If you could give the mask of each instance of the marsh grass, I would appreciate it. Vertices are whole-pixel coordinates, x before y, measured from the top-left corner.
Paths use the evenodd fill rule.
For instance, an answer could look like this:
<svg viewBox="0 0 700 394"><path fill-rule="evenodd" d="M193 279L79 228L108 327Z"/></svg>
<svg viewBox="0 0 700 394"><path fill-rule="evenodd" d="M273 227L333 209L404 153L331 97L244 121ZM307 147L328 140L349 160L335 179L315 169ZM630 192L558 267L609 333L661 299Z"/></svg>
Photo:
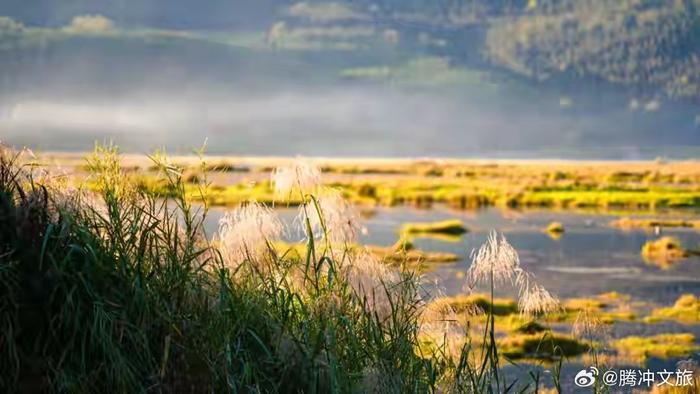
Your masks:
<svg viewBox="0 0 700 394"><path fill-rule="evenodd" d="M235 231L252 231L261 215L255 203L227 218L227 236L214 240L202 227L208 205L191 205L193 192L206 202L211 187L204 174L196 176L196 186L184 179L183 171L162 155L151 156L167 195L155 197L124 175L116 147L98 147L86 162L90 173L90 190L64 188L47 177L42 182L33 177L33 164L7 149L0 153L0 364L0 391L43 392L471 392L480 393L533 391L540 383L540 375L532 371L529 379L518 381L504 375L494 324L494 265L478 272L491 278L490 302L483 302L488 322L482 339L472 341L467 328L456 326L447 313L430 327L450 326L427 353L419 342L427 319L426 296L418 274L404 266L390 269L364 251L332 246L323 212L315 196L306 192L316 187L309 181L320 173L305 167L275 172L287 182L277 190L282 195L296 188L299 196L286 195L287 201L305 201L303 224L307 232L305 254L281 253L273 247L275 231L264 232L263 237L236 236ZM319 215L319 221L311 225L312 209ZM555 357L558 352L556 345L547 350ZM322 240L313 235L323 230ZM559 391L557 368L554 380ZM463 339L451 342L452 335Z"/></svg>
<svg viewBox="0 0 700 394"><path fill-rule="evenodd" d="M700 206L700 193L695 186L700 181L700 172L696 163L686 162L663 164L650 163L623 164L635 167L634 176L625 175L620 163L560 163L538 164L525 162L519 163L497 163L422 161L401 162L396 161L382 164L367 162L353 164L323 163L323 171L351 202L368 206L385 206L406 205L425 208L438 204L443 204L455 209L474 209L491 206L503 208L547 208L589 211L657 212L671 209L682 211L687 208ZM221 177L206 196L207 202L214 205L233 206L250 199L263 203L273 203L276 197L272 182L266 181L263 173L272 172L274 179L276 169L267 163L253 168L238 184L229 184L226 177ZM151 172L134 174L143 188L155 194L168 195L167 185ZM191 159L187 163L181 161L188 174L185 178L196 182L197 178ZM215 164L206 166L208 172L232 172ZM199 198L195 187L187 187L191 198ZM253 178L258 183L250 188L248 183ZM351 174L367 175L359 180ZM157 166L141 165L152 170ZM230 162L229 166L244 165Z"/></svg>

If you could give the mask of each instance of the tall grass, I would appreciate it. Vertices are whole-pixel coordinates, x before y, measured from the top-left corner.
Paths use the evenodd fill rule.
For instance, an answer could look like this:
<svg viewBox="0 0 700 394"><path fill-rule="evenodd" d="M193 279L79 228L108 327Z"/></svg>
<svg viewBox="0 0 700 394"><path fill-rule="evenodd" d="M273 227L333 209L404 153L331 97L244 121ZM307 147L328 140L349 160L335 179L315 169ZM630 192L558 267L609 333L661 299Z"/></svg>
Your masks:
<svg viewBox="0 0 700 394"><path fill-rule="evenodd" d="M435 341L428 352L422 342L427 298L418 274L405 268L391 270L363 251L348 247L349 228L333 234L328 226L337 219L326 221L329 203L322 203L298 181L287 184L307 202L302 208L307 246L305 254L279 253L265 237L226 237L244 228L249 236L262 229L254 225L262 208L252 202L241 207L248 210L246 215L233 215L215 238L202 229L208 207L190 204L180 170L158 154L152 157L173 194L165 201L140 190L122 173L116 149L99 147L87 162L99 194L94 194L56 181L51 177L36 178L36 168L19 154L4 150L0 157L0 391L43 392L504 392L537 391L539 376L520 382L508 380L501 370L492 310L483 338L472 340L466 327L456 331L467 339L460 344L456 357L450 350L446 330L444 341ZM207 194L206 178L200 177L200 193ZM494 266L490 268L491 290L494 286ZM235 247L239 253L226 253Z"/></svg>

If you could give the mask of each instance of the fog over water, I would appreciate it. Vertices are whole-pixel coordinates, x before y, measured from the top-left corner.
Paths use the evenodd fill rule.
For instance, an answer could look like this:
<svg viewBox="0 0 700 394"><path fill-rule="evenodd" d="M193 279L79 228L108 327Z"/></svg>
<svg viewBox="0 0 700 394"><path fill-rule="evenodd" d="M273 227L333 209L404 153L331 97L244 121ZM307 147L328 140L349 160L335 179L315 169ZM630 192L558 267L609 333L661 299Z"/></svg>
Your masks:
<svg viewBox="0 0 700 394"><path fill-rule="evenodd" d="M680 148L693 142L694 135L684 130L662 130L663 124L632 122L632 116L624 110L604 112L595 117L558 108L556 103L542 101L514 103L512 99L480 101L478 94L439 94L432 92L405 92L381 86L345 86L335 87L288 88L277 90L214 92L192 90L159 94L147 90L110 97L97 94L24 94L4 99L0 116L0 130L3 140L44 150L89 150L96 141L112 140L128 151L144 152L159 147L167 147L171 151L186 152L207 140L210 153L257 155L426 156L472 157L566 157L573 154L576 158L594 157L627 159L648 158L665 153L663 144L655 145L656 139L671 143L666 154L683 157L693 155L693 150Z"/></svg>

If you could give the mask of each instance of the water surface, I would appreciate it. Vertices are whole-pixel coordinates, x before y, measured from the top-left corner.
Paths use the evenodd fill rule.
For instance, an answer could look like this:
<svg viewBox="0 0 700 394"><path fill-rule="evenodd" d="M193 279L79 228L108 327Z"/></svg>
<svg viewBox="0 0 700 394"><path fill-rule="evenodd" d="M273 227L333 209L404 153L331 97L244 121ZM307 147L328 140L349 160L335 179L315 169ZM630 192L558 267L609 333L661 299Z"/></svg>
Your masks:
<svg viewBox="0 0 700 394"><path fill-rule="evenodd" d="M463 256L459 262L431 267L426 279L431 280L437 279L447 295L462 293L464 282L462 275L470 265L469 253L483 243L492 229L502 232L519 253L522 266L534 274L542 285L561 298L583 297L614 291L653 303L671 304L683 293L700 294L700 258L690 258L665 269L644 261L640 251L645 242L660 237L652 231L639 230L625 231L610 227L609 223L619 217L603 214L568 213L545 210L521 211L504 211L494 208L465 212L439 207L427 210L400 207L396 208L378 208L371 217L364 219L366 234L361 235L361 243L388 246L397 241L401 225L407 222L434 221L459 218L470 230L456 242L430 238L415 238L416 247L426 251L449 252ZM678 238L686 248L697 248L700 243L700 233L692 229L664 229L660 235L670 235ZM552 221L559 221L565 226L565 233L558 239L554 239L542 230ZM208 232L213 234L224 209L213 209L207 223ZM287 224L292 224L297 211L293 209L281 209L280 213ZM292 226L288 232L288 240L295 241L302 239L302 234Z"/></svg>

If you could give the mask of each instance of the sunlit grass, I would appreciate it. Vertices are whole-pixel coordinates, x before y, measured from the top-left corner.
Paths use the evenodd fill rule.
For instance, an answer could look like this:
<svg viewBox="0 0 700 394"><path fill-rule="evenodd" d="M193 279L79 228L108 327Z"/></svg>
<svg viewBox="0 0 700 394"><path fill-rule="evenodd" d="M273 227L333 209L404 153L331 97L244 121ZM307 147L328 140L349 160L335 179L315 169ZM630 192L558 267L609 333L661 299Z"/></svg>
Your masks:
<svg viewBox="0 0 700 394"><path fill-rule="evenodd" d="M206 203L210 185L203 173L196 184L183 180L183 171L159 153L151 156L160 171L159 185L168 193L154 194L123 172L116 149L99 147L86 161L92 183L89 190L67 187L47 173L38 179L33 164L8 150L0 155L0 232L0 302L2 389L9 391L41 390L62 392L227 391L358 392L383 387L401 392L492 392L511 385L525 390L539 379L516 381L502 374L493 322L487 324L487 334L472 349L467 330L451 318L452 310L430 310L417 273L404 264L388 266L367 251L335 245L330 235L341 222L329 221L317 195L306 193L308 176L292 172L289 184L306 204L300 209L302 229L307 233L305 245L294 253L272 246L282 231L274 216L275 212L252 200L229 212L215 238L202 229L209 205L192 205L193 196ZM316 233L311 209L319 211L321 235ZM495 302L492 295L485 311L482 316L493 316ZM432 338L429 354L419 338Z"/></svg>
<svg viewBox="0 0 700 394"><path fill-rule="evenodd" d="M561 326L580 326L582 314L602 324L636 320L638 311L625 307L630 298L616 293L559 301L521 266L517 252L505 239L494 234L473 254L470 267L462 277L467 295L445 296L425 290L420 271L425 264L450 262L467 257L419 251L406 236L390 247L365 247L356 240L358 214L348 205L362 189L363 198L374 199L386 192L380 182L356 190L339 181L320 182L320 173L302 161L274 172L274 178L221 186L210 182L213 166L228 174L241 166L221 161L184 168L160 154L152 155L150 174L125 169L114 148L98 148L81 169L88 172L88 184L39 175L37 162L4 151L0 168L0 263L0 323L2 327L2 388L23 390L33 381L53 391L186 391L195 386L211 391L281 390L327 392L366 391L368 387L389 387L410 392L500 392L511 384L526 391L542 382L536 368L529 377L515 381L502 368L514 359L528 360L523 369L546 362L553 371L550 384L559 389L559 368L567 357L595 357L604 342L560 331ZM629 339L610 349L624 355L639 344L649 356L675 357L695 348L685 336ZM233 189L238 203L224 216L217 234L206 234L202 224L217 195ZM299 217L292 223L281 222L272 206L299 206ZM306 235L298 245L280 242L289 225ZM413 189L432 192L434 186L407 181ZM505 286L518 296L511 299L494 295ZM652 318L676 318L664 310L652 312ZM682 308L696 307L685 298ZM252 168L244 177L258 173Z"/></svg>
<svg viewBox="0 0 700 394"><path fill-rule="evenodd" d="M632 359L645 360L651 357L667 358L676 357L686 357L700 350L700 346L696 344L694 335L687 333L682 334L661 334L649 337L631 336L614 341L613 347L618 350L623 357L627 357Z"/></svg>
<svg viewBox="0 0 700 394"><path fill-rule="evenodd" d="M457 219L448 220L437 222L413 223L406 223L402 226L401 231L402 234L413 235L433 235L431 234L454 236L458 236L467 232L468 230L462 221Z"/></svg>
<svg viewBox="0 0 700 394"><path fill-rule="evenodd" d="M675 320L683 323L696 324L700 323L700 300L694 294L684 294L677 300L673 306L654 309L649 317L646 318L645 321L652 322L656 322L666 320Z"/></svg>
<svg viewBox="0 0 700 394"><path fill-rule="evenodd" d="M407 205L419 207L429 207L435 204L444 204L457 209L471 209L488 206L602 210L609 211L653 211L661 209L680 209L700 206L700 172L696 167L678 165L667 171L679 171L676 175L648 171L638 172L639 176L619 176L613 168L567 165L566 171L526 164L492 165L449 164L426 162L387 162L377 164L329 165L322 166L324 173L332 175L330 184L337 188L353 203L369 206L380 205L384 206ZM265 167L253 168L221 159L217 163L209 165L210 170L221 169L219 173L241 168L252 171L236 184L213 182L211 191L206 197L211 205L232 206L252 198L260 202L272 204L274 197L268 181L259 171L270 171ZM141 173L138 181L144 189L160 195L167 195L169 191L155 176ZM197 189L189 186L185 189L194 196ZM181 165L185 172L189 165ZM351 175L368 175L356 178Z"/></svg>
<svg viewBox="0 0 700 394"><path fill-rule="evenodd" d="M690 255L689 251L684 248L676 237L665 236L655 240L647 241L643 246L641 250L641 254L645 261L652 265L656 265L662 268L667 269L671 267L679 261L684 259Z"/></svg>

